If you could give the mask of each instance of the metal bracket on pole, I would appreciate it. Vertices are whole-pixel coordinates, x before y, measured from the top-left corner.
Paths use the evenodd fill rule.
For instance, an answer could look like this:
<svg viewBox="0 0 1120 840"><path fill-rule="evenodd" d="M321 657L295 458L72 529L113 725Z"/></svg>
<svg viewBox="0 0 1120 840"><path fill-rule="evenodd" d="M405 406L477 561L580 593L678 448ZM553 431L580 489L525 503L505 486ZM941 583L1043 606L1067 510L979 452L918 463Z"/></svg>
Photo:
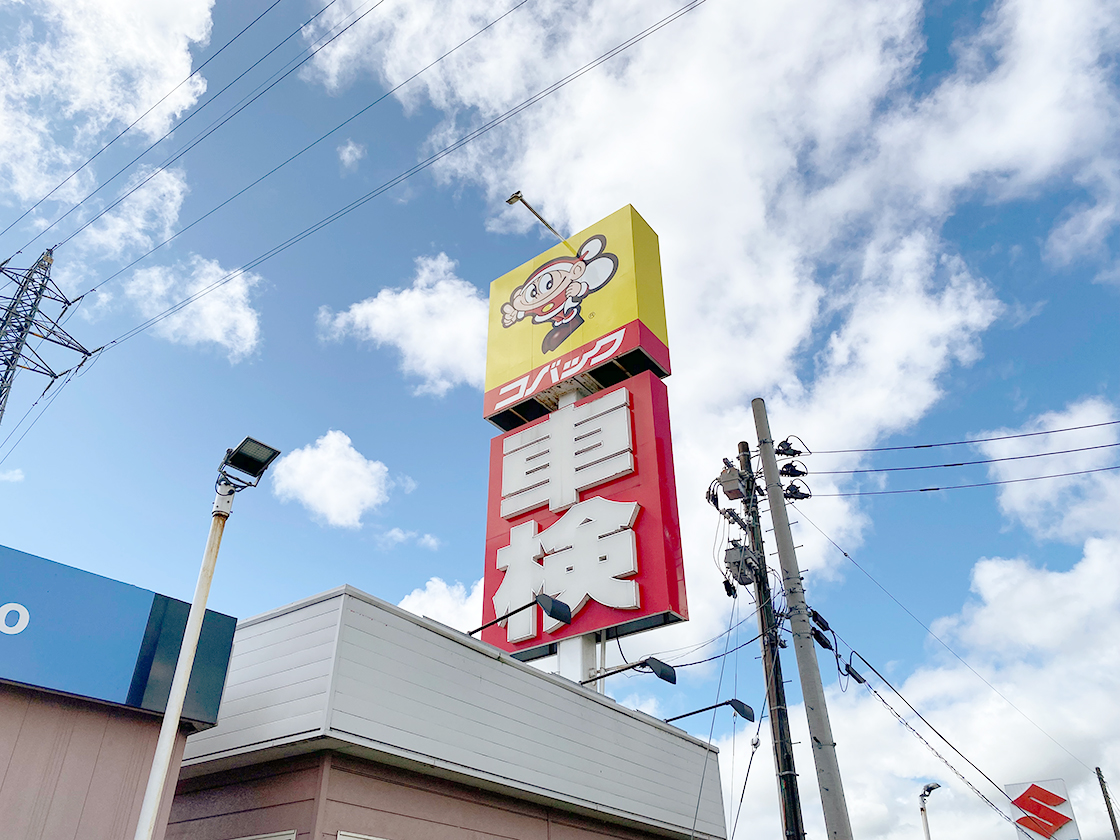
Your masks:
<svg viewBox="0 0 1120 840"><path fill-rule="evenodd" d="M220 516L228 518L231 512L234 496L238 489L232 484L219 481L216 487L216 494L212 509L212 514L216 516Z"/></svg>

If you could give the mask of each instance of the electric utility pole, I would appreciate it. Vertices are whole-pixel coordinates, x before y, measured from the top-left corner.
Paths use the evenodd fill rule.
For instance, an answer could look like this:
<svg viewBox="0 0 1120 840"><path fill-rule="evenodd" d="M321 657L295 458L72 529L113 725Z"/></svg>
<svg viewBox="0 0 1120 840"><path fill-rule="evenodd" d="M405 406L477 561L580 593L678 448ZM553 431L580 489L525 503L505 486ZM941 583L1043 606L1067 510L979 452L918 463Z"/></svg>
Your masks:
<svg viewBox="0 0 1120 840"><path fill-rule="evenodd" d="M1100 767L1096 767L1095 770L1102 792L1110 820L1111 826L1116 840L1120 840L1120 826L1118 826L1107 785Z"/></svg>
<svg viewBox="0 0 1120 840"><path fill-rule="evenodd" d="M51 280L50 271L53 261L52 251L48 249L42 254L33 267L24 271L7 268L8 259L0 265L0 278L5 278L15 284L11 294L0 294L0 417L1 421L17 370L22 369L46 375L53 380L59 377L28 342L32 337L64 347L88 357L91 353L59 326L58 321L72 303ZM44 299L64 305L58 318L52 319L40 312Z"/></svg>
<svg viewBox="0 0 1120 840"><path fill-rule="evenodd" d="M824 815L826 834L829 840L852 840L852 833L824 696L810 620L785 505L785 500L764 401L757 397L752 404L772 522L782 571L783 584L791 627Z"/></svg>
<svg viewBox="0 0 1120 840"><path fill-rule="evenodd" d="M788 840L804 840L805 836L780 659L779 625L775 614L769 584L758 504L759 489L755 481L750 459L749 443L739 442L739 483L746 523L738 522L747 534L748 546L734 545L728 552L727 566L741 586L754 585L756 598L763 666L764 670L775 766L784 836Z"/></svg>

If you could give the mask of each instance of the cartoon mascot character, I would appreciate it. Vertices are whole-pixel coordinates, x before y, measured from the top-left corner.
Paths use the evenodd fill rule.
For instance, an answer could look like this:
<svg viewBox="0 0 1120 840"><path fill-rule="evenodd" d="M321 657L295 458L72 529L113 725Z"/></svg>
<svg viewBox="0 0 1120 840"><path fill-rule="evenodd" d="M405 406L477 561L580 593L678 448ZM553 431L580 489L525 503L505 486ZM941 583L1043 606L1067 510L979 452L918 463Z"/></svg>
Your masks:
<svg viewBox="0 0 1120 840"><path fill-rule="evenodd" d="M586 296L601 288L614 276L618 266L617 256L606 252L606 238L601 235L594 235L585 241L575 256L555 259L541 266L521 285L514 289L508 303L503 303L501 309L503 327L508 328L527 316L532 316L533 323L540 324L551 322L552 326L542 342L542 353L554 352L584 321L580 313L581 303Z"/></svg>

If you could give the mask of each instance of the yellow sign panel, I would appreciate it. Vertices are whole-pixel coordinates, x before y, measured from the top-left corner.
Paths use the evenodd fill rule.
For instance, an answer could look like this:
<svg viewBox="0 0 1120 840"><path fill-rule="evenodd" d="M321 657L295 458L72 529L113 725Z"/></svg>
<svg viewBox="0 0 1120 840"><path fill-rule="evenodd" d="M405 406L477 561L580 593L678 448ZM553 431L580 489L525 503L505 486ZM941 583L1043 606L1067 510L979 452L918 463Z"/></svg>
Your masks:
<svg viewBox="0 0 1120 840"><path fill-rule="evenodd" d="M639 321L666 346L668 342L657 236L632 206L627 206L567 239L571 246L561 243L491 283L485 390L489 392L578 347L584 346L634 321Z"/></svg>

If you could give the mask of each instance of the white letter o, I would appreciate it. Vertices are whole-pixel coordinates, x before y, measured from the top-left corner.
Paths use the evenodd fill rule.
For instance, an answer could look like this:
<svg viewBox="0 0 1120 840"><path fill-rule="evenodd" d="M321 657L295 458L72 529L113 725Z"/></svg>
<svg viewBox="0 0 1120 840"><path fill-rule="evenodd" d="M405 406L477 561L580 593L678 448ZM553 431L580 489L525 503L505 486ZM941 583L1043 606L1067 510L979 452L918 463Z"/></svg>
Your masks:
<svg viewBox="0 0 1120 840"><path fill-rule="evenodd" d="M0 633L8 635L13 635L21 633L28 625L30 616L27 608L20 604L16 603L8 603L0 606ZM13 626L7 623L8 615L13 612L17 614L17 621Z"/></svg>

